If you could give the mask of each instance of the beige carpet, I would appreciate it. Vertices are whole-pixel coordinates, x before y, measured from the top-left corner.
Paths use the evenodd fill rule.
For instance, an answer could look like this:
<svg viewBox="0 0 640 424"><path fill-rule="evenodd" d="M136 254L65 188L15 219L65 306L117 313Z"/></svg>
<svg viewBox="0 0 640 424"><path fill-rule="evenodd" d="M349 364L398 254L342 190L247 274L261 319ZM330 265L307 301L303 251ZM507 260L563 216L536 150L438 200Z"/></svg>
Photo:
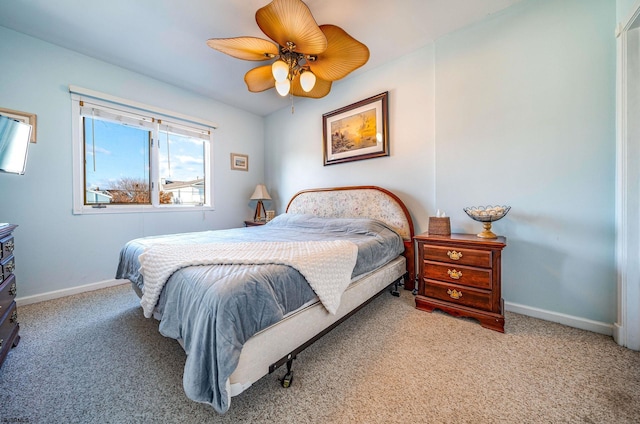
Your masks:
<svg viewBox="0 0 640 424"><path fill-rule="evenodd" d="M285 372L281 369L267 376L233 400L230 410L224 415L186 398L182 388L182 373L185 357L177 342L160 336L156 321L143 318L138 299L128 285L18 308L22 339L18 347L12 351L0 371L0 422L46 423L466 423L640 423L640 353L620 347L611 338L511 313L506 314L506 335L481 328L475 321L450 317L438 312L431 314L414 309L413 295L404 291L399 299L385 294L301 354L294 364L294 382L288 390L280 387L276 379Z"/></svg>

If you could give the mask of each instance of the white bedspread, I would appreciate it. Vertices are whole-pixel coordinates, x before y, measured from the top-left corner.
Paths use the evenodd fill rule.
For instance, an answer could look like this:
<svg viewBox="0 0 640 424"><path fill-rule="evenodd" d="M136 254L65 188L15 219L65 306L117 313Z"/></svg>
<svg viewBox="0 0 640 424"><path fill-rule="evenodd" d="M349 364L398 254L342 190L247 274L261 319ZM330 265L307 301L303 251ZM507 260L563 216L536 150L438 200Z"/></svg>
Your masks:
<svg viewBox="0 0 640 424"><path fill-rule="evenodd" d="M149 247L138 257L141 265L140 271L144 279L144 285L141 303L145 317L150 318L165 283L174 272L183 267L198 265L237 264L280 264L293 267L304 276L324 306L331 314L335 314L339 306L342 294L349 284L357 258L358 249L356 244L349 241L339 240L333 241L284 242L250 242L170 245L171 244L156 244Z"/></svg>

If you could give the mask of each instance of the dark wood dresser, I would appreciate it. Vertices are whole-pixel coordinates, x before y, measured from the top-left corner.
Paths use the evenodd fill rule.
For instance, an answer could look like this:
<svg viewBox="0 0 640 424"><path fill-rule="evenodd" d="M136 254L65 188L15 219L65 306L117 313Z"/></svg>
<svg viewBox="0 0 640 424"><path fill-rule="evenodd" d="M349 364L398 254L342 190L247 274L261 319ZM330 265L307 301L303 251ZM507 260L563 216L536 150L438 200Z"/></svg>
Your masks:
<svg viewBox="0 0 640 424"><path fill-rule="evenodd" d="M498 331L504 332L503 301L501 295L501 253L506 244L506 240L503 236L495 239L484 239L471 234L452 234L448 236L432 236L425 233L414 237L418 245L419 270L418 279L418 294L416 298L416 308L430 312L436 308L455 316L471 317L477 319L483 327Z"/></svg>
<svg viewBox="0 0 640 424"><path fill-rule="evenodd" d="M12 232L18 226L14 225L5 225L0 227L0 282L0 366L1 366L11 348L17 346L20 339L15 299L16 295L16 278L13 272L15 265L15 261L13 253L14 249L14 238Z"/></svg>

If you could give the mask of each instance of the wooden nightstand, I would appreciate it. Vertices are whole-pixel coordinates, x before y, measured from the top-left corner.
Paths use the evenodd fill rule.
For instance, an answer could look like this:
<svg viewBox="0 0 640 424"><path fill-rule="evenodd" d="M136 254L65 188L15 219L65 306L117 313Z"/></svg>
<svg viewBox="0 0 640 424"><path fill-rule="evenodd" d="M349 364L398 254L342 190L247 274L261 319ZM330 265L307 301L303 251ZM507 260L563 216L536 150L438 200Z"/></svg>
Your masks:
<svg viewBox="0 0 640 424"><path fill-rule="evenodd" d="M495 239L484 239L471 234L452 234L448 236L433 236L426 233L414 237L418 244L417 255L419 259L418 292L416 299L416 308L430 312L439 309L452 315L475 318L484 327L504 333L503 301L501 297L501 251L506 245L506 240L503 236Z"/></svg>
<svg viewBox="0 0 640 424"><path fill-rule="evenodd" d="M245 227L247 227L260 226L266 224L266 221L260 221L246 220L244 221Z"/></svg>

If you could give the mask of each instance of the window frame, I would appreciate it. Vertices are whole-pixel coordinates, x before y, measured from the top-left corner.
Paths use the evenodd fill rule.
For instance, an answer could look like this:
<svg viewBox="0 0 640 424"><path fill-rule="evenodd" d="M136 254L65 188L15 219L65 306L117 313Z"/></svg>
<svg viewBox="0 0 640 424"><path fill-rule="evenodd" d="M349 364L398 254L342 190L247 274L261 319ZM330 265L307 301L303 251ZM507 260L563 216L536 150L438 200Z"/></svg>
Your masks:
<svg viewBox="0 0 640 424"><path fill-rule="evenodd" d="M213 131L217 125L204 120L161 109L108 95L77 87L70 86L72 111L73 171L73 214L145 213L214 210L213 174L214 168L213 141ZM150 148L150 158L151 204L103 204L97 205L85 204L86 183L85 178L85 159L83 125L83 121L81 113L81 102L87 102L97 107L119 112L125 115L142 116L151 120L152 144ZM167 123L189 128L201 132L208 132L208 138L202 137L204 144L204 162L205 203L201 205L169 204L160 204L159 191L161 187L158 144L159 133Z"/></svg>

